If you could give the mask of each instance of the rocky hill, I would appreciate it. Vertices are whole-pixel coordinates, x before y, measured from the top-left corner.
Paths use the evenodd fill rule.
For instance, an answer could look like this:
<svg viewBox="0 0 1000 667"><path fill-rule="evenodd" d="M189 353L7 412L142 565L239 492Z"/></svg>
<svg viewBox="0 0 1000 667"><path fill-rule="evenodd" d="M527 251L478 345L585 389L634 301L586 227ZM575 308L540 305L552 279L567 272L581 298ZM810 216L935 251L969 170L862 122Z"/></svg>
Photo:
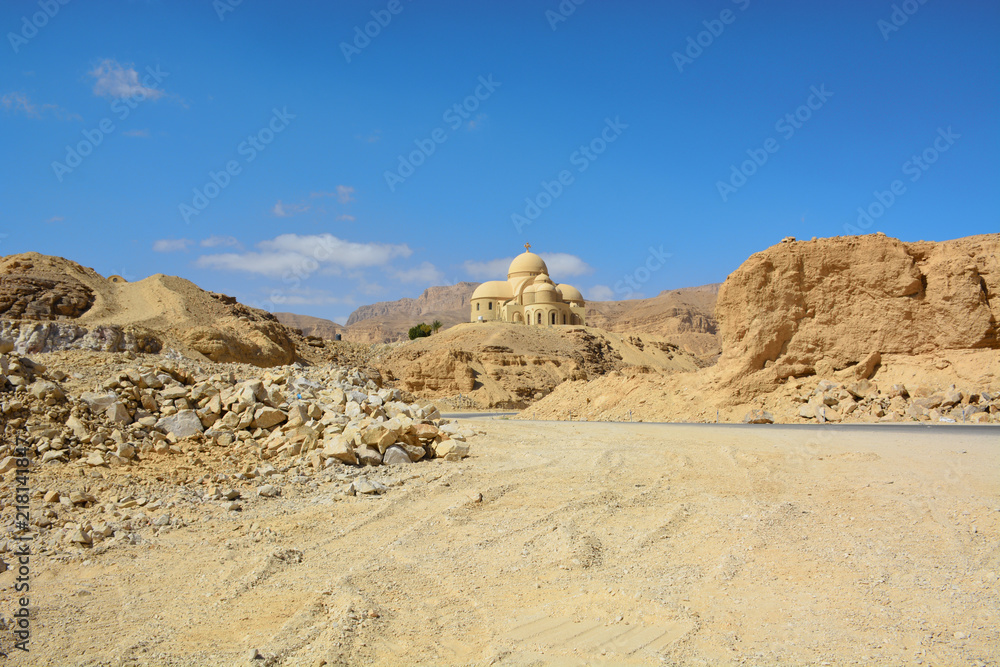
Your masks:
<svg viewBox="0 0 1000 667"><path fill-rule="evenodd" d="M594 379L612 371L625 368L655 369L664 372L689 371L699 368L700 360L671 343L649 337L617 334L589 327L533 327L503 323L463 323L445 331L398 346L374 362L388 379L404 390L424 397L453 399L459 395L464 398L459 407L500 408L523 407L544 396L565 381Z"/></svg>
<svg viewBox="0 0 1000 667"><path fill-rule="evenodd" d="M349 327L363 320L378 318L394 319L401 318L417 318L440 312L463 311L463 318L467 319L471 295L480 283L462 282L454 285L429 287L417 298L404 298L394 301L387 301L359 307L349 317L345 326Z"/></svg>
<svg viewBox="0 0 1000 667"><path fill-rule="evenodd" d="M0 258L0 337L20 354L77 348L108 351L157 352L172 349L191 356L221 362L243 362L261 366L288 364L297 358L296 345L288 329L267 312L244 306L231 297L206 291L182 278L157 274L132 284L118 277L106 279L97 272L66 259L30 252Z"/></svg>
<svg viewBox="0 0 1000 667"><path fill-rule="evenodd" d="M1000 276L1000 233L939 242L905 242L878 234L860 237L841 237L800 242L789 239L749 257L720 287L716 309L722 353L717 365L697 372L669 375L621 370L588 383L566 382L533 406L530 416L565 418L572 413L596 419L618 419L631 412L641 420L737 421L752 409L767 409L775 420L795 423L807 421L991 420L1000 408L1000 341L998 335Z"/></svg>
<svg viewBox="0 0 1000 667"><path fill-rule="evenodd" d="M471 294L480 283L462 282L448 286L438 286L427 288L417 299L405 298L394 301L380 302L358 308L348 317L346 339L366 343L381 343L406 340L408 329L421 322L430 323L438 319L445 329L468 320Z"/></svg>

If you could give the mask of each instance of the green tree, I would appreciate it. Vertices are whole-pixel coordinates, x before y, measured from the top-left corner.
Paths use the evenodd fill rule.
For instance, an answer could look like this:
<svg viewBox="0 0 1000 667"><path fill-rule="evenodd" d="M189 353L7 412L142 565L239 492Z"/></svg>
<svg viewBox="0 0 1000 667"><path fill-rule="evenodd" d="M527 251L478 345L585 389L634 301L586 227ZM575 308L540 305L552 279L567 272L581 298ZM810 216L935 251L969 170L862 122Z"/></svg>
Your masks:
<svg viewBox="0 0 1000 667"><path fill-rule="evenodd" d="M439 320L435 320L431 325L431 328L434 333L436 333L440 330L443 325Z"/></svg>
<svg viewBox="0 0 1000 667"><path fill-rule="evenodd" d="M432 331L431 327L425 323L422 323L410 328L408 332L409 339L413 340L417 338L430 336Z"/></svg>

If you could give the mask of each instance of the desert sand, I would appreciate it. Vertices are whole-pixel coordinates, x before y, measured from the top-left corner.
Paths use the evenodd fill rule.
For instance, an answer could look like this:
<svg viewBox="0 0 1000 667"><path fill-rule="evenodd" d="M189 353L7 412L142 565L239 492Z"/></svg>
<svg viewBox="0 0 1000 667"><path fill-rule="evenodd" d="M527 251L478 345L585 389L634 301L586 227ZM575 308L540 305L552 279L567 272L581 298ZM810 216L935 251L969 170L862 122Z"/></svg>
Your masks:
<svg viewBox="0 0 1000 667"><path fill-rule="evenodd" d="M383 496L346 496L339 468L308 483L286 483L283 498L248 501L242 512L227 512L216 505L180 502L171 512L181 525L130 544L120 542L36 563L35 641L30 664L65 665L437 664L520 665L800 664L953 665L996 664L1000 560L1000 457L996 427L780 427L528 422L478 419L462 422L480 431L469 458L459 462L427 462L377 471L390 488ZM135 489L153 492L170 459L160 468L133 469ZM56 483L56 468L41 468L36 484ZM12 574L0 574L5 589Z"/></svg>

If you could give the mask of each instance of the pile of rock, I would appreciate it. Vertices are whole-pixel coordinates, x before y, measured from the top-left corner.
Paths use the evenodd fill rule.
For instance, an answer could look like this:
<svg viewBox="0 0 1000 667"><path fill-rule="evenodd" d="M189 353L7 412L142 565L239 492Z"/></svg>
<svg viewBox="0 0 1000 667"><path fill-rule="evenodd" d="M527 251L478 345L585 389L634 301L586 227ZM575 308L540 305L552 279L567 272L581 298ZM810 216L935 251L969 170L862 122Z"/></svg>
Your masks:
<svg viewBox="0 0 1000 667"><path fill-rule="evenodd" d="M5 415L22 418L10 422L13 427L24 427L27 440L42 463L83 459L90 466L122 466L149 456L183 452L182 440L226 447L266 460L274 458L297 459L319 470L339 461L351 465L408 464L425 458L462 459L470 452L465 438L475 433L443 420L434 405L403 402L400 390L381 386L381 377L356 369L286 367L268 372L258 379L236 380L231 372L206 376L166 360L150 366L126 369L76 397L68 395L56 379L66 377L59 373L40 379L46 368L27 359L1 355L2 383L11 391L0 407Z"/></svg>
<svg viewBox="0 0 1000 667"><path fill-rule="evenodd" d="M797 416L802 419L824 422L856 421L867 422L890 422L923 421L945 423L1000 423L1000 392L960 389L953 385L942 391L925 386L906 386L896 383L883 390L874 381L864 380L842 384L822 379L812 391L794 396L793 401L798 404Z"/></svg>

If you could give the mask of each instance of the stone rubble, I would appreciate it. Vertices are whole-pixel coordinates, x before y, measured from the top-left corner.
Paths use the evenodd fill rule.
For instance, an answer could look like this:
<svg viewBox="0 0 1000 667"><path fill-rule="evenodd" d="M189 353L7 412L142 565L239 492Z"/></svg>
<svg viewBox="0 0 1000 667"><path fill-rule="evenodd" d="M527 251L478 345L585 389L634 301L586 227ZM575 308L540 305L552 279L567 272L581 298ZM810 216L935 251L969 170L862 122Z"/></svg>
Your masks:
<svg viewBox="0 0 1000 667"><path fill-rule="evenodd" d="M214 503L224 513L241 511L248 502L267 503L305 486L314 489L321 482L346 482L339 490L342 497L380 496L410 473L401 472L417 462L431 460L457 461L469 455L467 440L477 432L446 421L431 403L404 402L401 390L383 386L378 372L354 368L285 366L257 373L257 377L237 379L232 371L209 374L161 356L108 375L83 392L71 393L63 387L68 375L13 353L9 348L0 355L0 476L0 514L4 519L0 555L13 548L8 538L16 534L12 499L15 474L14 434L28 447L35 484L57 465L70 468L57 475L61 488L33 487L30 528L44 533L43 548L99 548L102 542L139 544L150 536L185 526L185 514L175 510L188 504ZM161 484L142 484L152 476ZM364 474L363 469L386 472Z"/></svg>
<svg viewBox="0 0 1000 667"><path fill-rule="evenodd" d="M970 424L1000 423L1000 392L965 389L959 390L954 384L944 389L918 385L908 386L897 383L881 389L875 381L863 379L858 381L840 384L827 380L820 380L812 390L793 396L792 400L797 406L791 415L799 420L814 420L819 423L830 422L924 422ZM804 390L807 386L800 382L797 389Z"/></svg>

